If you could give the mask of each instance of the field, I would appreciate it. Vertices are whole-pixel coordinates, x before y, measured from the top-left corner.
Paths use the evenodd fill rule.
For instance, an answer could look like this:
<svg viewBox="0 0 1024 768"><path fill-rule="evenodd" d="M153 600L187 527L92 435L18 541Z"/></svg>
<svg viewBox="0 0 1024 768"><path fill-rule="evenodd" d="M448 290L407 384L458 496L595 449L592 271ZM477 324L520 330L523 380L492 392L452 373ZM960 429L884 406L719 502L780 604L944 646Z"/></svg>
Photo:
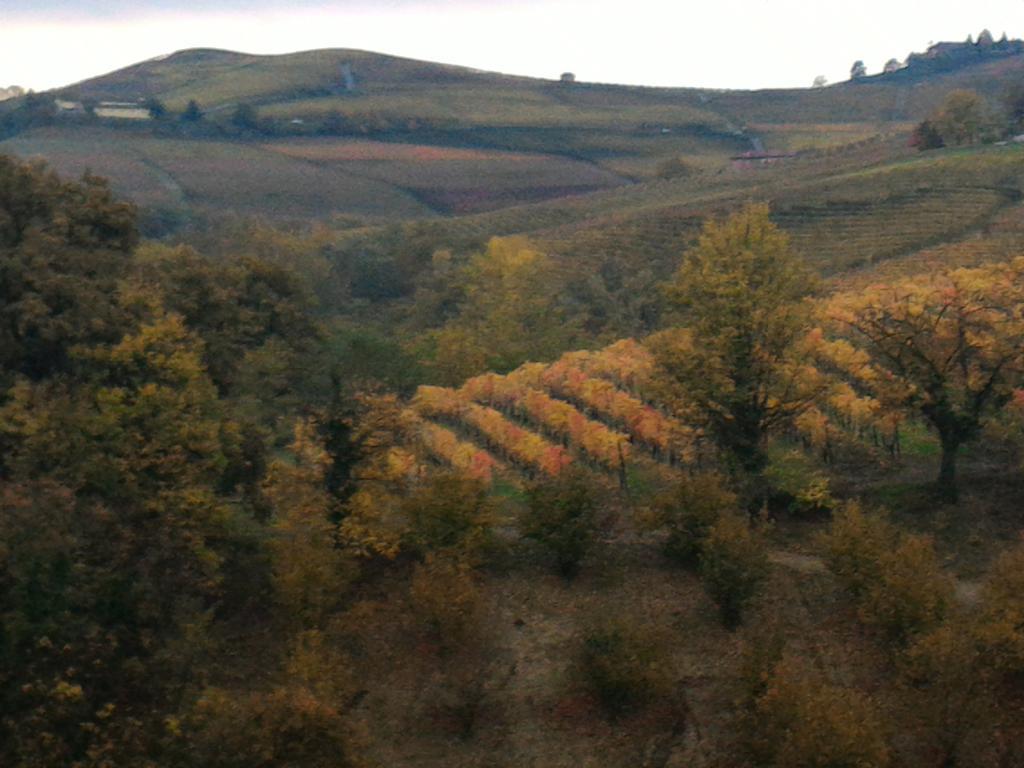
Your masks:
<svg viewBox="0 0 1024 768"><path fill-rule="evenodd" d="M250 142L178 139L96 130L42 129L0 142L0 151L24 157L43 157L61 173L77 177L88 169L110 179L116 191L144 207L188 213L229 211L281 219L329 219L333 214L391 220L427 218L443 213L488 210L524 200L536 200L594 191L624 184L619 176L584 162L557 157L354 140L288 140L265 145Z"/></svg>
<svg viewBox="0 0 1024 768"><path fill-rule="evenodd" d="M572 250L576 232L587 231L581 247L618 249L616 230L640 237L639 251L678 246L682 220L723 210L746 198L775 202L800 244L821 259L820 237L833 214L849 240L831 262L837 267L887 258L981 225L1001 205L1000 191L968 193L938 175L956 170L948 152L939 160L909 159L905 145L910 127L938 104L953 87L971 87L995 100L1024 67L1019 55L923 78L900 73L822 88L757 91L711 91L683 88L644 88L523 78L351 50L319 50L275 57L196 49L155 59L59 91L61 97L122 100L159 99L174 113L195 99L206 114L203 131L178 131L175 123L129 127L110 121L64 124L20 134L0 144L0 151L49 157L58 169L77 174L86 167L112 178L118 190L146 207L176 210L179 217L227 211L292 219L323 219L335 214L367 220L407 221L454 215L452 230L486 234L533 233L558 250ZM880 230L878 242L861 242L857 228L882 216L885 207L921 224L916 235L899 239ZM731 158L760 147L773 152L800 154L779 167L739 173ZM264 135L240 134L229 118L241 103L256 108ZM884 186L886 196L869 204L845 190L861 187L856 174L868 174L862 185ZM691 177L664 183L657 178L667 160L683 160ZM666 218L667 233L643 235L658 218ZM988 186L1019 189L1021 184L997 180Z"/></svg>
<svg viewBox="0 0 1024 768"><path fill-rule="evenodd" d="M336 169L350 175L377 180L407 190L436 210L452 213L468 213L496 208L516 202L590 192L623 184L624 180L591 164L562 157L486 150L337 139L290 140L266 145L264 149L289 157L305 160L322 168Z"/></svg>

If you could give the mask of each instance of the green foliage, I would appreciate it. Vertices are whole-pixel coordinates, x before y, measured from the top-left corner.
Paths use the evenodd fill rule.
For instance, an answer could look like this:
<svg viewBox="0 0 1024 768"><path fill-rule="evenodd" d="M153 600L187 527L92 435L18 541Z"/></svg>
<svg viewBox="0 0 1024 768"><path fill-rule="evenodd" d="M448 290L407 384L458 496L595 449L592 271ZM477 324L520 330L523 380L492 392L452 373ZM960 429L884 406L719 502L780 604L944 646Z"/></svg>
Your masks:
<svg viewBox="0 0 1024 768"><path fill-rule="evenodd" d="M700 571L701 579L708 593L718 606L722 623L726 628L734 629L742 622L744 609L759 591L768 574L769 565L767 547L761 535L753 530L746 519L736 514L722 514L709 531L700 558Z"/></svg>
<svg viewBox="0 0 1024 768"><path fill-rule="evenodd" d="M493 520L493 509L487 488L482 482L453 474L436 474L404 500L401 505L403 516L408 521L407 545L422 556L432 553L466 559L473 564L477 561L490 541L490 531Z"/></svg>
<svg viewBox="0 0 1024 768"><path fill-rule="evenodd" d="M700 473L687 476L670 491L656 501L651 522L657 527L667 528L668 536L664 546L665 555L686 568L697 568L709 533L722 514L736 510L738 499L727 487L723 478L711 473Z"/></svg>
<svg viewBox="0 0 1024 768"><path fill-rule="evenodd" d="M695 172L694 167L681 157L673 156L658 163L655 173L657 178L667 180L692 176Z"/></svg>
<svg viewBox="0 0 1024 768"><path fill-rule="evenodd" d="M883 552L878 559L879 574L876 581L869 583L860 603L859 613L863 622L877 628L893 641L900 643L939 624L952 604L954 595L954 586L951 578L942 572L930 536L904 536L896 546Z"/></svg>
<svg viewBox="0 0 1024 768"><path fill-rule="evenodd" d="M752 720L751 747L760 763L780 768L883 768L891 763L892 755L887 743L882 719L870 699L857 691L837 686L820 679L789 657L776 666L763 694L755 702Z"/></svg>
<svg viewBox="0 0 1024 768"><path fill-rule="evenodd" d="M829 478L804 451L796 450L770 452L768 465L765 471L765 481L773 494L787 501L789 510L793 515L802 516L829 511L837 503L831 494Z"/></svg>
<svg viewBox="0 0 1024 768"><path fill-rule="evenodd" d="M828 567L843 589L856 600L861 599L872 585L880 580L880 563L882 556L894 547L898 535L896 530L882 514L866 513L857 502L849 502L835 512L828 533L821 538L821 544Z"/></svg>
<svg viewBox="0 0 1024 768"><path fill-rule="evenodd" d="M575 670L579 681L597 701L608 717L615 719L643 707L664 691L666 679L663 667L664 660L656 642L633 623L626 620L607 620L588 627L580 635Z"/></svg>
<svg viewBox="0 0 1024 768"><path fill-rule="evenodd" d="M148 111L151 118L155 120L163 120L167 115L167 107L161 100L154 98L149 98L144 101L143 106Z"/></svg>
<svg viewBox="0 0 1024 768"><path fill-rule="evenodd" d="M180 314L188 328L203 340L202 361L220 394L252 402L251 417L270 423L281 413L322 396L329 387L324 366L318 359L322 332L310 315L315 303L297 275L288 267L245 256L226 264L215 262L186 247L172 248L150 245L140 251L137 268L125 293L128 300L146 306L158 302L163 309Z"/></svg>
<svg viewBox="0 0 1024 768"><path fill-rule="evenodd" d="M564 280L552 261L519 238L493 239L489 243L485 252L474 257L455 277L461 295L455 315L441 329L427 334L423 341L432 352L431 366L442 383L457 383L473 375L489 370L501 373L510 371L525 362L551 359L572 346L579 333L577 325L563 306L560 297Z"/></svg>
<svg viewBox="0 0 1024 768"><path fill-rule="evenodd" d="M977 637L985 660L998 675L1018 688L1024 684L1024 545L1018 545L1000 556L993 565L983 586L982 599L982 608L977 625Z"/></svg>
<svg viewBox="0 0 1024 768"><path fill-rule="evenodd" d="M255 131L259 129L259 125L258 114L256 108L250 104L239 104L232 113L230 120L232 126L242 131Z"/></svg>
<svg viewBox="0 0 1024 768"><path fill-rule="evenodd" d="M204 118L204 114L199 105L194 99L188 101L186 107L180 117L181 121L185 123L197 123Z"/></svg>
<svg viewBox="0 0 1024 768"><path fill-rule="evenodd" d="M945 141L939 128L930 120L925 120L916 126L911 137L911 146L916 147L919 151L923 151L945 147Z"/></svg>
<svg viewBox="0 0 1024 768"><path fill-rule="evenodd" d="M262 491L274 516L272 531L274 537L270 546L275 595L287 616L298 625L316 627L339 604L355 574L355 565L339 545L335 526L331 521L339 501L330 494L325 481L330 457L315 439L313 424L298 422L292 449L296 463L273 462L267 472Z"/></svg>
<svg viewBox="0 0 1024 768"><path fill-rule="evenodd" d="M972 144L987 138L995 129L995 120L983 98L974 91L964 90L957 90L950 93L939 110L932 118L932 122L946 144L961 145Z"/></svg>
<svg viewBox="0 0 1024 768"><path fill-rule="evenodd" d="M443 653L450 653L479 642L481 638L481 596L472 570L466 562L444 555L436 556L428 555L425 562L415 564L409 589L410 597L415 614L437 639Z"/></svg>
<svg viewBox="0 0 1024 768"><path fill-rule="evenodd" d="M767 205L751 205L722 222L708 221L696 246L685 254L684 261L667 290L671 303L688 332L666 332L649 343L666 378L677 390L674 399L697 409L724 454L740 471L757 476L766 467L765 435L808 407L814 394L814 378L793 360L797 343L806 331L810 310L805 300L815 284L810 272L790 247L788 237L771 222Z"/></svg>
<svg viewBox="0 0 1024 768"><path fill-rule="evenodd" d="M59 372L68 372L72 366L71 351L74 346L115 341L129 328L128 318L116 299L116 284L130 263L129 255L138 240L133 206L115 201L105 181L88 175L80 183L64 182L40 164L24 164L0 155L0 354L0 388L7 389L18 374L37 379Z"/></svg>
<svg viewBox="0 0 1024 768"><path fill-rule="evenodd" d="M568 471L557 477L539 482L530 487L527 494L528 507L520 522L520 529L525 537L536 541L553 553L558 572L568 580L574 577L591 544L594 534L598 504L593 486L594 481L581 471Z"/></svg>
<svg viewBox="0 0 1024 768"><path fill-rule="evenodd" d="M955 591L952 579L942 571L930 537L902 534L881 516L865 514L858 505L850 503L835 516L830 531L823 539L828 566L841 585L856 601L861 619L865 624L875 627L893 642L901 644L939 625L952 603Z"/></svg>

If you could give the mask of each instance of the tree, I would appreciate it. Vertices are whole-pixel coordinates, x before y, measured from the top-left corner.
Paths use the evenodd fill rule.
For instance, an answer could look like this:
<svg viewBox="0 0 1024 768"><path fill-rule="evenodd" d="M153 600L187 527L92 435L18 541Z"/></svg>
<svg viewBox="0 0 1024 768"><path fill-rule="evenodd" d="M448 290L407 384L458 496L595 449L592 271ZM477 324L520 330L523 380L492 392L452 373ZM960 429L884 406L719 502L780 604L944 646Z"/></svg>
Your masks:
<svg viewBox="0 0 1024 768"><path fill-rule="evenodd" d="M597 502L591 487L592 480L579 471L569 471L555 478L537 483L530 488L527 495L529 507L521 522L521 528L525 537L536 541L553 552L559 574L570 580L575 574L591 543L594 532Z"/></svg>
<svg viewBox="0 0 1024 768"><path fill-rule="evenodd" d="M984 100L976 92L968 90L955 90L947 96L941 108L933 115L931 119L947 144L972 144L982 139L985 133L991 129L993 122Z"/></svg>
<svg viewBox="0 0 1024 768"><path fill-rule="evenodd" d="M233 112L230 119L232 125L242 131L252 132L257 131L259 126L257 109L250 104L243 103L238 105Z"/></svg>
<svg viewBox="0 0 1024 768"><path fill-rule="evenodd" d="M884 737L883 722L870 699L858 691L829 683L794 659L787 657L777 664L767 681L764 694L756 700L752 716L751 741L759 765L770 765L779 768L809 768L813 766L841 768L867 767L883 768L891 763L891 754Z"/></svg>
<svg viewBox="0 0 1024 768"><path fill-rule="evenodd" d="M198 103L194 99L189 101L184 112L182 113L181 118L182 121L188 123L196 123L203 119L204 115Z"/></svg>
<svg viewBox="0 0 1024 768"><path fill-rule="evenodd" d="M342 599L355 570L353 563L337 544L337 532L331 520L338 502L329 492L325 477L331 459L317 442L314 424L301 421L296 424L295 439L291 448L296 462L277 461L270 466L264 485L264 492L274 514L273 531L275 535L271 549L275 597L288 617L302 626L318 627L325 615Z"/></svg>
<svg viewBox="0 0 1024 768"><path fill-rule="evenodd" d="M152 721L165 714L172 693L179 694L201 652L214 601L223 595L223 573L236 566L244 515L236 502L219 495L223 472L235 448L236 426L222 415L215 391L200 364L200 343L175 316L164 316L144 325L115 344L75 349L90 361L88 379L56 378L38 383L21 379L0 411L0 433L8 447L5 458L10 490L0 501L0 550L12 544L13 561L0 564L4 618L4 669L16 674L0 674L0 756L7 765L87 764L85 755L102 753L107 763L138 764L154 747ZM8 593L9 577L28 588Z"/></svg>
<svg viewBox="0 0 1024 768"><path fill-rule="evenodd" d="M884 66L883 71L885 74L889 74L894 73L898 71L903 67L900 61L894 58L890 58Z"/></svg>
<svg viewBox="0 0 1024 768"><path fill-rule="evenodd" d="M943 137L937 126L931 120L925 120L916 126L911 136L910 145L920 151L942 148L945 144Z"/></svg>
<svg viewBox="0 0 1024 768"><path fill-rule="evenodd" d="M767 463L765 444L768 434L811 406L817 390L817 376L801 361L799 347L812 316L807 298L817 282L800 258L791 250L788 237L770 221L768 205L751 205L722 222L709 221L667 289L668 299L685 328L662 332L649 342L673 408L686 421L695 410L733 468L758 480Z"/></svg>
<svg viewBox="0 0 1024 768"><path fill-rule="evenodd" d="M710 531L722 515L735 509L738 503L737 496L727 489L723 479L717 475L705 473L687 476L674 488L656 501L651 521L655 526L667 529L668 536L664 545L664 551L667 557L684 567L697 569Z"/></svg>
<svg viewBox="0 0 1024 768"><path fill-rule="evenodd" d="M576 77L574 73L570 72L565 72L560 75L560 82L563 83L570 84L576 82Z"/></svg>
<svg viewBox="0 0 1024 768"><path fill-rule="evenodd" d="M561 295L565 279L552 261L521 238L492 238L484 252L473 257L466 266L458 270L455 279L460 292L457 314L440 329L426 334L424 340L434 351L433 366L444 383L457 383L472 375L490 370L502 373L513 369L525 362L551 359L570 347L578 334L578 326L563 307Z"/></svg>
<svg viewBox="0 0 1024 768"><path fill-rule="evenodd" d="M493 506L486 487L482 482L452 474L441 474L434 477L403 501L402 510L408 525L407 542L409 548L423 558L432 553L462 559L471 564L476 564L489 541L493 517Z"/></svg>
<svg viewBox="0 0 1024 768"><path fill-rule="evenodd" d="M867 73L866 66L862 60L856 60L852 66L850 74L851 80L857 80L866 77Z"/></svg>
<svg viewBox="0 0 1024 768"><path fill-rule="evenodd" d="M116 201L105 181L87 174L80 182L63 182L42 164L26 164L0 155L0 391L7 388L18 374L37 380L57 372L67 372L73 363L70 352L75 345L115 341L130 327L126 311L116 302L117 282L129 267L132 250L138 241L134 206Z"/></svg>
<svg viewBox="0 0 1024 768"><path fill-rule="evenodd" d="M825 87L828 83L827 78L823 75L818 75L813 79L812 87L817 88L821 88Z"/></svg>
<svg viewBox="0 0 1024 768"><path fill-rule="evenodd" d="M161 120L167 116L167 109L165 104L154 97L146 100L143 105L145 109L147 109L151 118L155 120Z"/></svg>
<svg viewBox="0 0 1024 768"><path fill-rule="evenodd" d="M1024 83L1015 83L1009 87L1003 97L1003 102L1012 131L1020 130L1024 125Z"/></svg>
<svg viewBox="0 0 1024 768"><path fill-rule="evenodd" d="M742 621L744 609L757 593L767 576L769 566L767 548L762 536L752 530L747 520L737 514L722 514L714 525L709 530L700 555L700 576L707 591L718 606L723 625L729 629L735 629Z"/></svg>
<svg viewBox="0 0 1024 768"><path fill-rule="evenodd" d="M992 33L988 29L984 29L979 35L977 42L977 45L981 47L991 47L994 43L994 39Z"/></svg>
<svg viewBox="0 0 1024 768"><path fill-rule="evenodd" d="M691 176L695 173L695 167L680 156L671 156L659 162L656 167L655 174L657 178L667 180L677 178L683 178Z"/></svg>
<svg viewBox="0 0 1024 768"><path fill-rule="evenodd" d="M858 359L851 373L883 403L919 413L938 434L942 451L937 487L943 499L957 499L956 462L960 447L977 437L986 419L1009 402L1024 373L1024 321L1019 310L1024 303L1024 257L1009 263L919 276L861 292L836 297L826 311L835 329L860 344L867 357Z"/></svg>

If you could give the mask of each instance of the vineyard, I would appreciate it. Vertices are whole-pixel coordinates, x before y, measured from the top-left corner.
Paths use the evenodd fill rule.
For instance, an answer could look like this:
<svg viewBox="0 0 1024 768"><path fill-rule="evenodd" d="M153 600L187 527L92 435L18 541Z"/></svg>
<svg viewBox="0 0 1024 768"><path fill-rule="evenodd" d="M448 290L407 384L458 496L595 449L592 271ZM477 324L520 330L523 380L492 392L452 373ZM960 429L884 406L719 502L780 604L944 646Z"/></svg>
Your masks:
<svg viewBox="0 0 1024 768"><path fill-rule="evenodd" d="M500 475L514 480L557 475L572 465L617 477L624 484L629 468L640 468L661 473L701 467L709 460L709 442L698 424L674 418L657 401L653 355L638 341L628 338L600 350L568 352L551 364L528 363L505 375L489 373L473 377L457 388L420 386L405 414L413 428L414 443L433 463L488 482ZM818 367L810 370L824 385L819 399L795 418L790 437L829 463L840 445L853 442L894 459L898 457L904 416L864 392L879 375L864 353L843 340L826 339L818 330L809 334L804 348Z"/></svg>
<svg viewBox="0 0 1024 768"><path fill-rule="evenodd" d="M486 374L469 379L459 389L421 385L410 405L410 418L416 424L415 437L421 448L438 463L482 479L489 479L496 473L529 475L556 475L574 463L623 477L631 464L655 464L671 467L694 461L701 447L701 431L675 421L654 405L644 401L644 389L654 365L649 353L634 340L625 340L598 351L570 352L551 365L528 363L506 375Z"/></svg>

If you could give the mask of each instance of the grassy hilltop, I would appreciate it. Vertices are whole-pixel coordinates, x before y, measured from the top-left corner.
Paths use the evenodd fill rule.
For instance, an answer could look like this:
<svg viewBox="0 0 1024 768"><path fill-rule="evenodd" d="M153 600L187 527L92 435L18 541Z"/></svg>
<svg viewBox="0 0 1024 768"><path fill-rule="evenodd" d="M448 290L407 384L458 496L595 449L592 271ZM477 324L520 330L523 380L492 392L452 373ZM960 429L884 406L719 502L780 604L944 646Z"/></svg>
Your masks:
<svg viewBox="0 0 1024 768"><path fill-rule="evenodd" d="M41 96L86 104L109 102L157 104L168 112L158 121L132 121L59 114L15 124L0 149L24 157L43 156L64 173L78 174L87 168L112 179L116 190L175 221L230 211L289 219L321 219L335 214L372 220L408 220L496 210L527 203L595 193L640 184L639 194L657 200L663 187L644 185L661 177L697 174L689 186L699 194L731 173L730 158L759 147L771 152L821 155L877 143L866 163L895 157L911 126L931 112L953 88L970 88L994 98L1024 70L1024 55L972 60L953 70L915 74L909 70L821 88L755 91L714 91L686 88L649 88L523 78L352 50L320 50L277 56L260 56L213 50L188 50L136 65ZM191 100L199 106L203 119L185 124L178 118ZM4 104L9 116L24 100Z"/></svg>

